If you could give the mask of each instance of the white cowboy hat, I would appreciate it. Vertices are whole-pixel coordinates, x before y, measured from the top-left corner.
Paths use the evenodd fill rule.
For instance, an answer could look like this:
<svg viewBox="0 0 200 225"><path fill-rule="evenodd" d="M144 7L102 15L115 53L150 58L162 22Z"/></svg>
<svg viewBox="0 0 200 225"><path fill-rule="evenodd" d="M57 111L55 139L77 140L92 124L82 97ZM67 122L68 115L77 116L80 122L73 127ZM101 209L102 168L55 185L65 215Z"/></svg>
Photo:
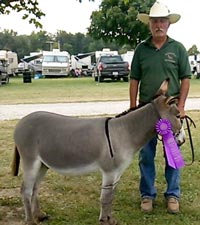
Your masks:
<svg viewBox="0 0 200 225"><path fill-rule="evenodd" d="M144 13L139 13L137 17L139 20L145 24L148 24L150 18L161 17L165 17L169 19L170 24L176 23L180 18L181 16L178 14L171 14L170 11L166 5L162 3L156 1L151 8L150 11L149 15Z"/></svg>

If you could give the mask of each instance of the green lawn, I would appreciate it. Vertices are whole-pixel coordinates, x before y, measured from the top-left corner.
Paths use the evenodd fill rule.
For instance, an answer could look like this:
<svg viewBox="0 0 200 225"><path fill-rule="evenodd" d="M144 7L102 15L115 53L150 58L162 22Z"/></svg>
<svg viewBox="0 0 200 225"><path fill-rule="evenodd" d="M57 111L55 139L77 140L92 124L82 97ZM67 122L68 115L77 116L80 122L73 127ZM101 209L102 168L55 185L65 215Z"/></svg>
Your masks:
<svg viewBox="0 0 200 225"><path fill-rule="evenodd" d="M46 79L40 79L38 80L32 79L32 83L23 83L22 77L16 78L10 77L10 84L0 87L0 104L9 104L32 103L39 103L74 102L97 101L104 101L129 100L129 83L121 81L119 82L111 82L109 81L101 83L95 82L92 77L86 78L68 78ZM200 80L192 79L189 97L200 97L199 87L200 85Z"/></svg>
<svg viewBox="0 0 200 225"><path fill-rule="evenodd" d="M93 78L68 78L46 79L42 79L36 80L32 79L32 83L23 83L22 78L14 78L10 80L10 84L4 86L0 89L1 93L0 98L0 103L3 104L29 103L42 103L65 102L74 102L97 101L104 100L102 101L113 100L124 100L128 99L128 82L109 82L99 83L95 82Z"/></svg>

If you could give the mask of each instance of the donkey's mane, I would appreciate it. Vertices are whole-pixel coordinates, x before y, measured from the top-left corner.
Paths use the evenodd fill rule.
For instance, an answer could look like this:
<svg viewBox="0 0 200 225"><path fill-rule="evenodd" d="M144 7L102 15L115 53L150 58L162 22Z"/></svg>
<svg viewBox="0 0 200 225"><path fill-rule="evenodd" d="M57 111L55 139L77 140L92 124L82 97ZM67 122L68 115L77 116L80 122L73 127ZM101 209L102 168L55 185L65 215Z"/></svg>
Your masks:
<svg viewBox="0 0 200 225"><path fill-rule="evenodd" d="M141 108L149 103L153 102L151 101L145 103L143 102L144 103L139 103L139 105L135 107L130 108L124 111L123 112L116 115L115 118L118 118L122 116L127 115L127 114L140 108ZM153 100L159 97L160 95L161 94L157 94L153 97L152 101Z"/></svg>
<svg viewBox="0 0 200 225"><path fill-rule="evenodd" d="M116 115L115 118L118 118L128 114L129 113L143 107L144 106L149 103L151 102L149 102L147 103L139 104L138 106L130 108Z"/></svg>

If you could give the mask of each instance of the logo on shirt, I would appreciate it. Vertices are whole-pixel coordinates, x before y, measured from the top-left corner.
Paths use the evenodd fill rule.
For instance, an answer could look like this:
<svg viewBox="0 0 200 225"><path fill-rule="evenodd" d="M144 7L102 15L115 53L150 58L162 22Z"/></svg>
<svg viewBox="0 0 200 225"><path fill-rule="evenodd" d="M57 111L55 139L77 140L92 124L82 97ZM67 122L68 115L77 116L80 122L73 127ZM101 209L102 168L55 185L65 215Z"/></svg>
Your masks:
<svg viewBox="0 0 200 225"><path fill-rule="evenodd" d="M175 53L171 52L167 52L166 54L165 52L165 59L163 59L167 62L170 62L175 63L176 61L176 57Z"/></svg>

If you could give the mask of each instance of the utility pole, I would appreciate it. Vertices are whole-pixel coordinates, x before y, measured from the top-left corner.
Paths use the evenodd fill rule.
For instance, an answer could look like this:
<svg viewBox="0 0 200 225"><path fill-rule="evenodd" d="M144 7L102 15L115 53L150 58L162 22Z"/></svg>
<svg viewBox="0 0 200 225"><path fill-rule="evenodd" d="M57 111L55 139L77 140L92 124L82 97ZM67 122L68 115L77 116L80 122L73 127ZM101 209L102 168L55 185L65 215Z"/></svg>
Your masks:
<svg viewBox="0 0 200 225"><path fill-rule="evenodd" d="M51 52L53 49L53 47L54 41L48 41L45 43L49 44L49 48Z"/></svg>
<svg viewBox="0 0 200 225"><path fill-rule="evenodd" d="M58 41L57 45L58 43L58 48L60 51L60 41Z"/></svg>

